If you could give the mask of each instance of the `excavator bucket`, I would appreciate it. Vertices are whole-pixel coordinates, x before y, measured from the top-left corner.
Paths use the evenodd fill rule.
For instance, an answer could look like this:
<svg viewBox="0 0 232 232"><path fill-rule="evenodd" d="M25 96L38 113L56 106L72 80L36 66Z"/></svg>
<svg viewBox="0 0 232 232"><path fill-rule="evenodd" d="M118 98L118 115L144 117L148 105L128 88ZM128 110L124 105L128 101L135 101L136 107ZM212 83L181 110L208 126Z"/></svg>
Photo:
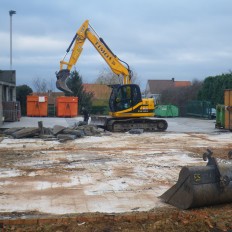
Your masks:
<svg viewBox="0 0 232 232"><path fill-rule="evenodd" d="M56 74L57 79L56 83L56 87L60 90L64 92L68 92L72 93L72 91L70 90L66 84L66 82L70 75L70 71L68 69L65 69L61 70L57 73Z"/></svg>
<svg viewBox="0 0 232 232"><path fill-rule="evenodd" d="M220 162L216 158L212 157L212 152L209 150L206 151L208 152L203 154L203 159L208 161L207 165L204 167L195 166L197 167L183 167L179 174L179 178L176 184L173 186L162 195L159 197L165 202L174 206L181 209L197 208L198 207L209 206L224 203L232 203L232 162Z"/></svg>

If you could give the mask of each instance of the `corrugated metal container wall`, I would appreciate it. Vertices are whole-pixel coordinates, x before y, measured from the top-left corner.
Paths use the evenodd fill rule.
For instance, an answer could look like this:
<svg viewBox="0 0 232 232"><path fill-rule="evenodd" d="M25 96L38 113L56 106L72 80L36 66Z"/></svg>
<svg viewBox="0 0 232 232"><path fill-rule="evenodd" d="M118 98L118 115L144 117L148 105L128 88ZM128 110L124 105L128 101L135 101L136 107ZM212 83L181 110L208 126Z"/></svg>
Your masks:
<svg viewBox="0 0 232 232"><path fill-rule="evenodd" d="M178 107L177 107L173 105L159 105L155 108L154 112L155 114L155 116L160 117L178 117L179 115L179 111Z"/></svg>
<svg viewBox="0 0 232 232"><path fill-rule="evenodd" d="M232 130L232 89L226 89L228 90L224 90L224 97L225 113L225 129Z"/></svg>
<svg viewBox="0 0 232 232"><path fill-rule="evenodd" d="M48 114L48 107L47 96L36 96L32 95L34 96L27 96L27 116L37 117L41 117L49 115Z"/></svg>
<svg viewBox="0 0 232 232"><path fill-rule="evenodd" d="M218 128L225 128L225 107L224 105L220 105L220 104L216 106L216 122L215 127Z"/></svg>
<svg viewBox="0 0 232 232"><path fill-rule="evenodd" d="M76 117L78 114L78 97L67 97L61 96L63 97L57 97L56 100L56 113L57 117Z"/></svg>

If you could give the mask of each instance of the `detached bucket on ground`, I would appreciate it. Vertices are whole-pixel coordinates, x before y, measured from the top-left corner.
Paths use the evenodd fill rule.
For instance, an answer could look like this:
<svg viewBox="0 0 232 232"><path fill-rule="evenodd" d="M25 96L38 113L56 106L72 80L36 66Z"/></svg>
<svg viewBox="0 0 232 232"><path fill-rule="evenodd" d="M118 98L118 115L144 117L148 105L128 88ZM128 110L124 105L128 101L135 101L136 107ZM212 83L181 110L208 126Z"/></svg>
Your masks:
<svg viewBox="0 0 232 232"><path fill-rule="evenodd" d="M179 174L179 178L176 184L173 186L162 195L159 197L165 201L165 202L181 209L185 209L194 208L232 202L232 162L220 162L216 158L212 157L212 153L209 149L208 152L203 154L203 159L208 161L207 165L204 167L195 166L197 167L183 167Z"/></svg>

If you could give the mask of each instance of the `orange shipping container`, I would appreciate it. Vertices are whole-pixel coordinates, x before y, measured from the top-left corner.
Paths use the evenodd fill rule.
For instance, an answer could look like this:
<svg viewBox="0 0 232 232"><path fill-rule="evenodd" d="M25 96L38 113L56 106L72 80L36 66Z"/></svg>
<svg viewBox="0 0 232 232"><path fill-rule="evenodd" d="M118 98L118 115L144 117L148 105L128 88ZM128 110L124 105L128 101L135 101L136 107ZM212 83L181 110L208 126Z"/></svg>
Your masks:
<svg viewBox="0 0 232 232"><path fill-rule="evenodd" d="M48 114L48 109L47 96L27 96L27 116L32 116L36 117L47 116Z"/></svg>
<svg viewBox="0 0 232 232"><path fill-rule="evenodd" d="M56 98L56 113L57 117L76 117L78 114L78 97L69 97L61 96Z"/></svg>
<svg viewBox="0 0 232 232"><path fill-rule="evenodd" d="M226 89L228 90L224 90L224 97L225 113L225 129L232 130L232 89Z"/></svg>

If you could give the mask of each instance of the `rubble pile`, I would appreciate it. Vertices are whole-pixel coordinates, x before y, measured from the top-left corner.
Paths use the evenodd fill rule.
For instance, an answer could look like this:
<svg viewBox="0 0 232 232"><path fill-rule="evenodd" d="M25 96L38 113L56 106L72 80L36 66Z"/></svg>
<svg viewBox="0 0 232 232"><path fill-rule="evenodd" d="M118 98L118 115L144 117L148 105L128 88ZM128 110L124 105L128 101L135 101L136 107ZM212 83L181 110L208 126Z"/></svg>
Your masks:
<svg viewBox="0 0 232 232"><path fill-rule="evenodd" d="M38 122L38 127L16 127L7 129L3 131L3 136L4 136L17 139L26 138L40 138L46 140L58 140L62 142L65 141L69 140L73 140L84 137L85 136L101 136L102 133L105 133L103 129L97 127L92 125L87 125L86 123L80 122L71 127L66 127L58 125L56 125L52 128L44 128L42 122Z"/></svg>

